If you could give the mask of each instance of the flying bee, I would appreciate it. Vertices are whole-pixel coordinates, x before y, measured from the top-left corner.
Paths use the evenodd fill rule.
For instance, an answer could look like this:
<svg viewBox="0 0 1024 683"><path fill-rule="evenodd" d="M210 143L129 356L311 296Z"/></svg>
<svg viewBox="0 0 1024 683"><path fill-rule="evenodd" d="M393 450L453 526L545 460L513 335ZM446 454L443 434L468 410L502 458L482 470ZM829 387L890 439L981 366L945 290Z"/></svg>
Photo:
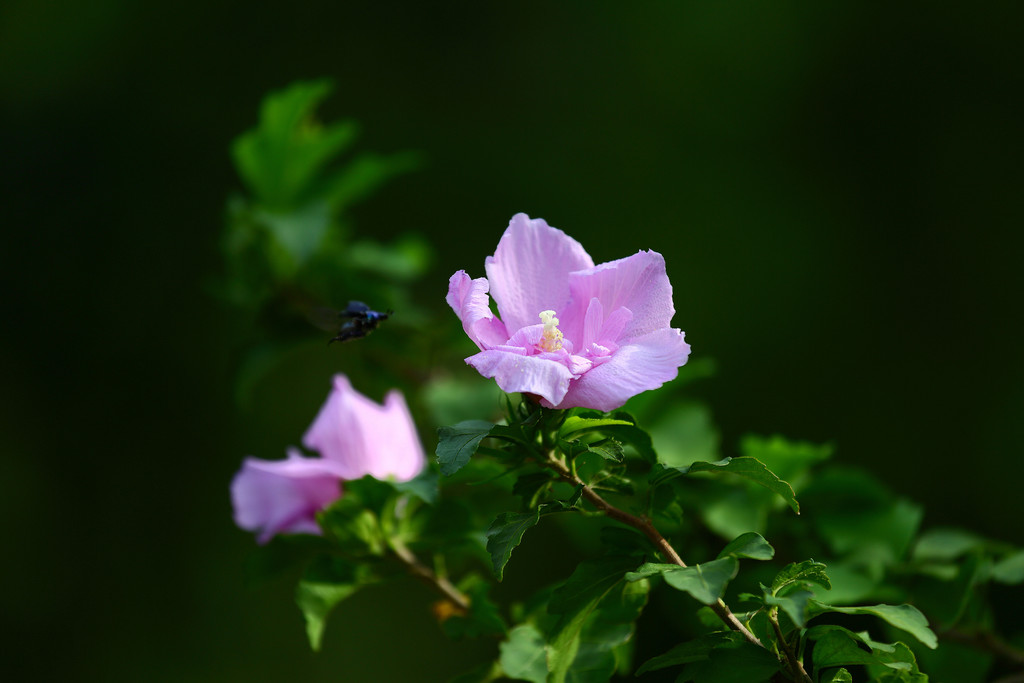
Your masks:
<svg viewBox="0 0 1024 683"><path fill-rule="evenodd" d="M358 301L349 301L347 307L341 311L325 308L315 308L311 314L311 319L317 326L330 331L337 331L337 335L329 340L328 344L338 341L343 342L364 337L371 333L383 321L393 315L393 311L389 310L383 313L370 309L365 303Z"/></svg>

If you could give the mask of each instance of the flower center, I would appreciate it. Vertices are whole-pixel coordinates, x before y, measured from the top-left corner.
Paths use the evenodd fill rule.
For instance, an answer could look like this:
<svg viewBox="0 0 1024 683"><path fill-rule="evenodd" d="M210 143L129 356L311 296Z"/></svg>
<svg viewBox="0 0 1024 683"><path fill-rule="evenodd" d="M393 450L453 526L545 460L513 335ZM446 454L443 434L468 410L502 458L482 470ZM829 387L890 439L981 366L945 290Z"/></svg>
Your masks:
<svg viewBox="0 0 1024 683"><path fill-rule="evenodd" d="M552 309L540 312L539 316L543 325L543 337L539 344L541 349L548 352L552 352L560 350L562 346L563 333L557 327L559 321Z"/></svg>

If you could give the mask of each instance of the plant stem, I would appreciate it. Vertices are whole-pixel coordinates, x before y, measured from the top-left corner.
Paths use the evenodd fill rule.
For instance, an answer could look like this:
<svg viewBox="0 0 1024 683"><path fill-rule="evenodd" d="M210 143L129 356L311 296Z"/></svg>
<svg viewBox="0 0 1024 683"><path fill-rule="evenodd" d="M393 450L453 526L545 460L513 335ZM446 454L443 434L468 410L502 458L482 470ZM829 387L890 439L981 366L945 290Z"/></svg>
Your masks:
<svg viewBox="0 0 1024 683"><path fill-rule="evenodd" d="M641 531L663 555L673 563L681 567L688 567L675 550L653 525L650 520L633 515L610 504L586 484L559 459L549 455L544 464L556 472L565 480L576 486L582 486L582 496L609 517ZM709 606L720 619L731 629L741 634L751 643L763 647L761 642L731 611L721 598L715 603Z"/></svg>
<svg viewBox="0 0 1024 683"><path fill-rule="evenodd" d="M409 572L429 585L462 610L468 611L470 607L470 599L444 577L437 574L420 562L416 556L397 539L391 539L389 544L394 553L407 568Z"/></svg>
<svg viewBox="0 0 1024 683"><path fill-rule="evenodd" d="M791 646L786 640L781 630L777 616L777 609L772 609L768 614L768 618L775 632L779 644L787 661L792 675L805 683L813 683L813 681L804 668L800 660L796 655Z"/></svg>

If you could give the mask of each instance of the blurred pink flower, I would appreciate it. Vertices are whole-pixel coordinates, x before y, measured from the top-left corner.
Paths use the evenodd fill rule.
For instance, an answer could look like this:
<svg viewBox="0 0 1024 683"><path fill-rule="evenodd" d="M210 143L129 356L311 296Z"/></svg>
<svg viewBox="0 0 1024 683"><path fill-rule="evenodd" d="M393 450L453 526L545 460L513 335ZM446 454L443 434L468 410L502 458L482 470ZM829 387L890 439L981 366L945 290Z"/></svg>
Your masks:
<svg viewBox="0 0 1024 683"><path fill-rule="evenodd" d="M278 533L301 533L320 534L315 514L341 496L341 467L335 462L319 458L307 458L290 448L287 460L275 461L246 458L241 469L232 480L231 491L235 522L240 528L258 532L257 541L262 544Z"/></svg>
<svg viewBox="0 0 1024 683"><path fill-rule="evenodd" d="M304 457L296 449L290 449L286 460L274 462L247 457L230 485L236 523L240 528L258 532L257 541L262 544L278 533L321 533L315 515L341 496L341 481L361 478L366 475L403 482L414 478L425 465L425 454L406 404L400 392L393 390L386 397L384 405L379 405L355 391L345 375L335 375L329 396L303 439L305 446L318 451L322 457Z"/></svg>
<svg viewBox="0 0 1024 683"><path fill-rule="evenodd" d="M663 257L655 251L641 251L628 257L596 266L579 242L541 220L518 214L512 218L493 255L485 260L486 278L472 279L461 269L450 278L447 301L462 321L464 330L482 351L465 360L485 377L494 378L504 392L526 392L540 397L543 406L558 408L583 407L609 411L622 406L630 397L674 379L691 351L681 331L669 326L675 311ZM500 320L490 311L489 290L497 305Z"/></svg>
<svg viewBox="0 0 1024 683"><path fill-rule="evenodd" d="M413 479L422 469L426 461L424 451L403 396L396 390L389 391L382 406L356 392L346 377L340 374L334 377L332 390L317 416L303 438L304 445L309 449L318 451L322 457L337 463L344 479L358 479L368 474L378 479L403 482Z"/></svg>

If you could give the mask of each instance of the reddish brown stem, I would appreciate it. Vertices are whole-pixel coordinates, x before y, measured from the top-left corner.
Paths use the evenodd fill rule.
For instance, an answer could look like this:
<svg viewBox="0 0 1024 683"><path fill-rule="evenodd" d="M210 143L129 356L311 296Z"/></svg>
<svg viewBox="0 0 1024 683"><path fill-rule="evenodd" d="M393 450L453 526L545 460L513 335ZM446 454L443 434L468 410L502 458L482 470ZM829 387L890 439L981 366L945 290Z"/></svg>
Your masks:
<svg viewBox="0 0 1024 683"><path fill-rule="evenodd" d="M648 519L636 516L613 506L587 485L573 472L568 469L562 461L550 456L545 464L560 475L566 481L582 488L582 496L609 517L641 531L670 562L681 567L688 567L679 555ZM749 642L763 647L761 641L743 625L720 598L716 603L709 605L715 614L731 629L743 635Z"/></svg>

